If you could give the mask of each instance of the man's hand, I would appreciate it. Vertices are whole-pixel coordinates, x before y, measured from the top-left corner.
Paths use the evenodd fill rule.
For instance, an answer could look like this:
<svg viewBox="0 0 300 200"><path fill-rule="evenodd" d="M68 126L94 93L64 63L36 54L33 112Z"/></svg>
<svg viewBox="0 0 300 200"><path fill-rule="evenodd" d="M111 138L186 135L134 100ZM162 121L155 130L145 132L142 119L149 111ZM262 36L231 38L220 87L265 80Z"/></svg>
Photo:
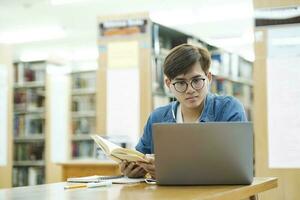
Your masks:
<svg viewBox="0 0 300 200"><path fill-rule="evenodd" d="M145 170L151 175L151 177L155 179L156 175L155 174L155 168L154 161L155 157L154 159L154 154L146 154L145 158L149 161L148 163L146 162L138 161L137 164L143 168Z"/></svg>
<svg viewBox="0 0 300 200"><path fill-rule="evenodd" d="M139 178L144 177L147 172L146 172L144 168L138 165L133 162L122 161L122 163L120 165L121 170L122 174L123 174L128 177L131 178Z"/></svg>

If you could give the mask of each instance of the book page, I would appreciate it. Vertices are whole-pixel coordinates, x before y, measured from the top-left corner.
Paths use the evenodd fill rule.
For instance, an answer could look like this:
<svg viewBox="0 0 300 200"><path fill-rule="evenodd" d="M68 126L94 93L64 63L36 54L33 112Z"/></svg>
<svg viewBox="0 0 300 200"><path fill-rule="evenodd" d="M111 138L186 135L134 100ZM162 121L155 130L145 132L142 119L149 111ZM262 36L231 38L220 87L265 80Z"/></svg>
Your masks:
<svg viewBox="0 0 300 200"><path fill-rule="evenodd" d="M113 150L112 155L114 155L114 156L119 158L123 160L126 160L130 162L134 162L139 161L148 162L144 157L145 155L137 151L129 149L121 148L123 149L117 149Z"/></svg>
<svg viewBox="0 0 300 200"><path fill-rule="evenodd" d="M97 144L106 154L110 155L114 149L116 149L123 148L109 141L98 135L93 135L91 136Z"/></svg>
<svg viewBox="0 0 300 200"><path fill-rule="evenodd" d="M130 162L134 162L138 161L149 162L145 159L144 158L144 154L134 150L123 148L109 141L98 135L93 135L92 137L98 145L107 155L109 157L113 160L119 163L120 162L123 160L126 160Z"/></svg>

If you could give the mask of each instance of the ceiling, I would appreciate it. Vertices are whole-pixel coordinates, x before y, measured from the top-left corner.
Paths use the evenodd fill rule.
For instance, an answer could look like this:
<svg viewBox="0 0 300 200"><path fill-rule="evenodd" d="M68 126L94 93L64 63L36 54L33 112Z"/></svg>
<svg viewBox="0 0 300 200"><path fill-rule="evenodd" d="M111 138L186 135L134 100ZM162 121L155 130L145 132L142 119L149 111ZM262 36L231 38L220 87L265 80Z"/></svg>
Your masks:
<svg viewBox="0 0 300 200"><path fill-rule="evenodd" d="M97 30L97 17L103 15L148 11L153 21L163 24L193 35L228 50L236 52L253 61L253 6L251 0L212 0L208 1L202 0L188 0L184 1L164 0L111 0L109 1L97 0L0 0L0 42L1 40L1 35L17 31L21 32L39 28L54 27L64 32L64 35L53 39L41 39L40 41L12 44L14 49L14 58L19 60L22 55L39 54L42 56L53 54L70 59L76 59L77 55L86 54L85 60L94 60L97 54L96 38ZM38 35L47 37L48 33ZM12 41L16 42L15 37Z"/></svg>

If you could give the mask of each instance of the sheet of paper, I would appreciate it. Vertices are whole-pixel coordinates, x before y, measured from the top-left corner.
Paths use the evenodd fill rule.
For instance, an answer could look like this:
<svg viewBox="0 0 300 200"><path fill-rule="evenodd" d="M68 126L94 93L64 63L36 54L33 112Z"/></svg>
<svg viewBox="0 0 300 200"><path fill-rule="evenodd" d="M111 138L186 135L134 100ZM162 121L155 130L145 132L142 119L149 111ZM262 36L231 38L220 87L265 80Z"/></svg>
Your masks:
<svg viewBox="0 0 300 200"><path fill-rule="evenodd" d="M268 99L268 117L269 149L269 166L272 168L300 168L300 92L300 83L299 79L300 75L300 58L278 59L273 59L268 60L268 70L267 75L268 87L268 91L267 95Z"/></svg>
<svg viewBox="0 0 300 200"><path fill-rule="evenodd" d="M268 49L267 72L267 82L268 126L269 168L300 168L300 85L300 59L299 55L300 49L300 45L295 44L295 36L300 35L300 26L292 26L283 28L279 27L268 30Z"/></svg>
<svg viewBox="0 0 300 200"><path fill-rule="evenodd" d="M0 65L0 166L6 166L7 164L7 143L8 129L7 125L8 121L8 79L7 67L4 65Z"/></svg>
<svg viewBox="0 0 300 200"><path fill-rule="evenodd" d="M139 115L140 111L139 106L140 106L139 101L140 96L139 93L139 72L137 68L132 69L112 70L108 70L107 75L107 130L109 135L124 135L129 137L133 139L138 136L139 126Z"/></svg>
<svg viewBox="0 0 300 200"><path fill-rule="evenodd" d="M138 58L139 60L138 53L138 41L127 41L125 42L113 42L109 44L108 45L108 68L111 69L115 69L134 68L138 66Z"/></svg>
<svg viewBox="0 0 300 200"><path fill-rule="evenodd" d="M130 42L115 42L108 45L108 58L107 81L107 129L108 135L125 135L129 137L133 140L138 137L139 125L139 115L140 111L139 107L140 91L139 71L138 64L139 57L138 52L138 41L132 41Z"/></svg>

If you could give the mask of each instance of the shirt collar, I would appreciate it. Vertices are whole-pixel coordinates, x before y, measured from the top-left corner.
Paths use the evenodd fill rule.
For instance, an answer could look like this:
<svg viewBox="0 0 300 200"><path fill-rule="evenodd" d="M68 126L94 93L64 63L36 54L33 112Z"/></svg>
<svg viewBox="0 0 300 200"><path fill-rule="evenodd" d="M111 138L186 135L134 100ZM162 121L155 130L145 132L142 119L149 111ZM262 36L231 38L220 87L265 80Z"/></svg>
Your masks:
<svg viewBox="0 0 300 200"><path fill-rule="evenodd" d="M213 100L213 97L211 93L208 93L206 96L205 100L204 109L201 116L200 115L199 122L205 122L212 121L212 120L209 114L209 111L211 108ZM178 101L174 101L170 103L171 105L171 109L169 109L169 110L164 117L164 121L167 122L172 122L176 123L177 109L179 102Z"/></svg>

